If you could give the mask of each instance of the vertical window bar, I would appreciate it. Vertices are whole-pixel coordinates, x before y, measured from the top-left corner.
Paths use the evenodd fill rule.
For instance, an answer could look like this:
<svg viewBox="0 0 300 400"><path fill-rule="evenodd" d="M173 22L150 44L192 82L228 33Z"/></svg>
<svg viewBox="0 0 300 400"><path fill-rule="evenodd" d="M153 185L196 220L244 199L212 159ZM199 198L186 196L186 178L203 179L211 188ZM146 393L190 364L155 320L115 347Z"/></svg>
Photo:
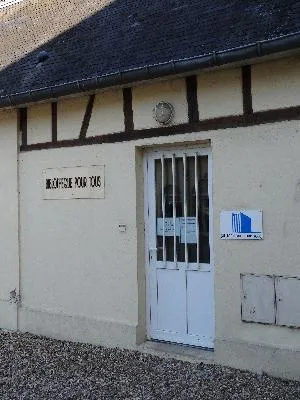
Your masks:
<svg viewBox="0 0 300 400"><path fill-rule="evenodd" d="M172 175L173 195L173 223L174 231L173 235L174 245L174 261L176 269L177 267L177 254L176 235L176 201L175 197L176 197L175 187L176 175L175 177L176 172L175 163L175 154L172 154Z"/></svg>
<svg viewBox="0 0 300 400"><path fill-rule="evenodd" d="M165 265L166 263L166 249L165 230L165 181L165 172L164 168L165 164L164 161L164 157L162 154L161 158L161 162L162 180L162 208L163 226L163 261Z"/></svg>
<svg viewBox="0 0 300 400"><path fill-rule="evenodd" d="M186 266L188 263L188 255L187 236L187 188L186 181L187 177L186 164L186 154L184 154L183 156L183 160L184 178L184 222L185 240L184 242L185 246L185 260Z"/></svg>
<svg viewBox="0 0 300 400"><path fill-rule="evenodd" d="M197 250L197 268L199 268L199 188L198 169L198 155L196 152L195 157L195 206L196 226L196 230Z"/></svg>

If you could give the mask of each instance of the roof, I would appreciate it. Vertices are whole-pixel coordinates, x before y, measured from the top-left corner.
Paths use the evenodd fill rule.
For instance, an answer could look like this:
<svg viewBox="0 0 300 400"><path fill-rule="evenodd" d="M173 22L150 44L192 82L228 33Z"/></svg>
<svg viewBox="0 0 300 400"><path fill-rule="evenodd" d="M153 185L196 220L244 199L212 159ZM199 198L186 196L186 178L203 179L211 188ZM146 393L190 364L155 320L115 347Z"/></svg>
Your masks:
<svg viewBox="0 0 300 400"><path fill-rule="evenodd" d="M300 15L300 1L288 0L244 1L234 0L86 0L23 0L22 2L0 10L0 28L2 32L2 39L0 45L0 105L5 105L5 100L19 105L22 101L12 101L11 95L19 93L29 93L50 87L58 88L72 82L80 82L97 77L98 87L106 76L116 76L106 86L118 83L118 78L127 71L149 71L152 65L161 66L169 64L174 67L177 61L194 60L205 56L224 53L266 41L274 42L279 38L296 38L292 45L299 47ZM43 62L38 62L38 53L46 50L50 58ZM54 97L60 92L48 91L43 97ZM156 75L163 75L171 72L160 68ZM132 75L131 81L140 79ZM191 69L197 67L191 63Z"/></svg>

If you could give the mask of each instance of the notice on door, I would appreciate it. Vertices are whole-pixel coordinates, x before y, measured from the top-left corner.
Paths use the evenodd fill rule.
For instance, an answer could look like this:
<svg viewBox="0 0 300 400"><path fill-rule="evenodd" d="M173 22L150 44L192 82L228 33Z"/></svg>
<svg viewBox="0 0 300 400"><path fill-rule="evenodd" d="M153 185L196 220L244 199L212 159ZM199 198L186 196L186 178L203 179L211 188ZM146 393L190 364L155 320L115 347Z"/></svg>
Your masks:
<svg viewBox="0 0 300 400"><path fill-rule="evenodd" d="M176 217L175 220L175 236L178 236L180 240L180 243L184 243L193 244L197 243L196 222L196 217L186 217L188 218L180 217ZM174 237L174 218L157 218L157 236Z"/></svg>
<svg viewBox="0 0 300 400"><path fill-rule="evenodd" d="M166 235L164 236L169 237L174 236L174 219L172 218L165 218L163 221L163 218L157 218L157 235L160 236ZM175 232L176 236L180 236L181 223L181 219L179 218L175 218Z"/></svg>
<svg viewBox="0 0 300 400"><path fill-rule="evenodd" d="M103 199L105 196L104 186L105 182L104 177L104 165L99 166L88 166L57 168L52 168L43 170L42 177L43 199L49 200L68 199Z"/></svg>
<svg viewBox="0 0 300 400"><path fill-rule="evenodd" d="M180 242L183 243L193 244L197 243L196 221L196 217L187 217L186 219L184 218L181 219L181 227Z"/></svg>

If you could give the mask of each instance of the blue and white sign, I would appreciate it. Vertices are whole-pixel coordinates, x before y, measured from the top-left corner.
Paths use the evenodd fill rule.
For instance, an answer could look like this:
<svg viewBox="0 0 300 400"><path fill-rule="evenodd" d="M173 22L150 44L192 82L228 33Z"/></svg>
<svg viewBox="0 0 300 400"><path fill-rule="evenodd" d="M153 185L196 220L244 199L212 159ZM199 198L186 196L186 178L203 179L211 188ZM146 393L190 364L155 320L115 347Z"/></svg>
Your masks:
<svg viewBox="0 0 300 400"><path fill-rule="evenodd" d="M263 239L262 212L263 211L257 210L235 210L233 211L222 211L220 214L220 231L221 239L235 239L258 240Z"/></svg>

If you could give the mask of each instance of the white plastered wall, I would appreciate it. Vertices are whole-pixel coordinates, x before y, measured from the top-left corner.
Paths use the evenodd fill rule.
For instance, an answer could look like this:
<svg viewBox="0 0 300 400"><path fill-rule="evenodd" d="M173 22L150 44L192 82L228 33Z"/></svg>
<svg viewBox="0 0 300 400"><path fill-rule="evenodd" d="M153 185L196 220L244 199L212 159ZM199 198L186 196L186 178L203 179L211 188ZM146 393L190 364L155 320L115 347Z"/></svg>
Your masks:
<svg viewBox="0 0 300 400"><path fill-rule="evenodd" d="M243 114L242 91L242 79L241 68L237 68L235 69L218 70L216 71L204 72L198 75L198 96L199 115L200 119L207 119L231 115Z"/></svg>
<svg viewBox="0 0 300 400"><path fill-rule="evenodd" d="M300 103L300 82L299 78L300 56L275 61L271 61L252 66L252 89L253 107L254 111L267 110L277 108L282 108L299 105Z"/></svg>
<svg viewBox="0 0 300 400"><path fill-rule="evenodd" d="M83 96L60 100L59 100L57 104L57 136L58 140L62 140L75 139L79 137L81 127L84 117L88 100L88 96Z"/></svg>
<svg viewBox="0 0 300 400"><path fill-rule="evenodd" d="M281 341L287 347L300 347L300 339L298 330L254 324L245 324L240 321L240 308L232 305L240 303L240 290L239 273L270 274L292 276L300 276L300 254L298 250L300 231L300 160L299 156L300 140L300 125L298 121L277 123L245 128L229 129L217 132L213 135L214 179L214 210L217 217L221 210L242 209L263 209L264 240L258 241L216 240L216 252L217 276L219 280L217 295L222 306L217 313L220 317L216 336L237 337L260 343L279 345ZM215 234L219 237L219 218L215 222Z"/></svg>
<svg viewBox="0 0 300 400"><path fill-rule="evenodd" d="M135 340L135 331L137 323L136 233L135 202L131 195L135 192L135 159L133 145L129 143L120 146L112 145L92 146L27 153L22 154L20 187L22 280L22 290L21 329L34 331L52 336L110 344L110 340L116 345L118 341L124 345L132 344ZM83 165L105 165L105 199L71 200L42 200L42 170L47 168L80 166ZM118 224L126 224L126 233L120 233ZM44 313L49 315L48 321L42 323ZM69 321L69 326L59 320L64 318ZM89 330L92 325L94 331Z"/></svg>
<svg viewBox="0 0 300 400"><path fill-rule="evenodd" d="M52 138L52 128L51 107L51 103L41 104L35 105L28 107L27 116L27 144L33 144L45 142L50 142Z"/></svg>
<svg viewBox="0 0 300 400"><path fill-rule="evenodd" d="M0 328L17 329L17 312L16 305L9 302L10 292L16 290L17 295L19 292L19 260L18 237L18 172L17 165L18 161L17 124L17 111L4 112L0 112L0 158L2 167L0 169L0 207L1 211L0 216L0 281Z"/></svg>
<svg viewBox="0 0 300 400"><path fill-rule="evenodd" d="M153 110L156 104L162 101L170 102L174 108L174 118L172 121L172 125L188 122L187 102L186 98L185 79L175 79L169 81L150 83L145 84L132 88L132 101L134 125L134 129L142 129L162 126L153 118Z"/></svg>
<svg viewBox="0 0 300 400"><path fill-rule="evenodd" d="M299 251L300 223L300 173L300 160L299 156L300 140L300 125L298 121L277 123L246 128L228 129L224 131L212 132L214 213L216 278L215 285L216 307L216 328L217 356L238 367L265 370L276 375L300 378L300 368L298 368L300 356L300 341L299 330L276 326L250 323L242 323L241 312L240 273L248 273L293 276L300 276L300 255ZM253 209L263 210L264 239L260 241L247 241L219 240L219 215L221 210L234 210L236 209ZM288 351L285 357L280 351ZM259 346L251 350L250 345Z"/></svg>
<svg viewBox="0 0 300 400"><path fill-rule="evenodd" d="M124 131L123 97L122 90L116 90L114 91L107 91L100 93L96 95L92 114L87 133L87 136L94 136Z"/></svg>

